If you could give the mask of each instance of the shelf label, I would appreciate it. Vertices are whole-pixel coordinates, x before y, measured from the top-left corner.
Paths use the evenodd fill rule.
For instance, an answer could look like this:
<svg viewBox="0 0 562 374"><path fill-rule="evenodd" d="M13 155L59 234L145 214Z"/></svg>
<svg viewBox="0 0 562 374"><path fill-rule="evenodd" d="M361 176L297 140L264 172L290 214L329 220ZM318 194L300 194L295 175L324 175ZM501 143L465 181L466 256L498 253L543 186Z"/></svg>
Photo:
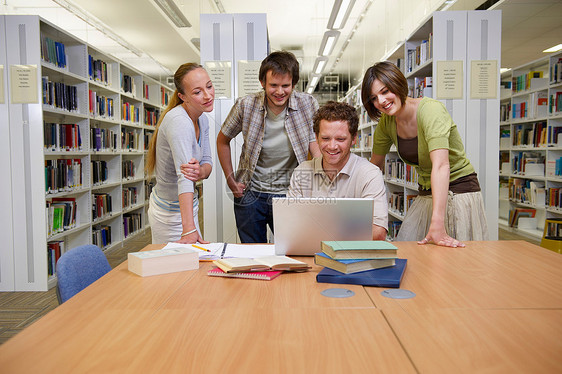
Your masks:
<svg viewBox="0 0 562 374"><path fill-rule="evenodd" d="M208 61L203 64L206 70L211 78L213 85L215 89L215 99L229 99L232 97L231 88L231 71L232 69L230 61Z"/></svg>
<svg viewBox="0 0 562 374"><path fill-rule="evenodd" d="M15 104L23 104L28 103L33 104L38 103L37 74L37 65L10 65L11 91L11 102Z"/></svg>
<svg viewBox="0 0 562 374"><path fill-rule="evenodd" d="M259 80L259 70L261 65L261 61L238 60L238 97L243 97L249 94L261 91L263 89Z"/></svg>
<svg viewBox="0 0 562 374"><path fill-rule="evenodd" d="M497 61L495 60L473 60L471 63L471 76L470 85L471 83L470 96L471 99L497 99L498 80Z"/></svg>
<svg viewBox="0 0 562 374"><path fill-rule="evenodd" d="M436 99L463 99L463 61L452 61L437 61L437 74L436 89L437 87Z"/></svg>

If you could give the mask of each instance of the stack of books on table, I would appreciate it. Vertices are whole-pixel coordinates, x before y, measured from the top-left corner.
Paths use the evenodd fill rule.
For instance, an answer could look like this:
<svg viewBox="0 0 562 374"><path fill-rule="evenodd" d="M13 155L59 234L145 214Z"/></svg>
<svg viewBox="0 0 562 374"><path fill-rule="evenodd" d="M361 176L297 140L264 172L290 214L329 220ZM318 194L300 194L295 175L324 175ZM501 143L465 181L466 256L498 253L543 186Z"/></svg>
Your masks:
<svg viewBox="0 0 562 374"><path fill-rule="evenodd" d="M315 253L315 264L326 267L317 274L317 282L324 283L353 284L384 287L399 287L406 265L406 259L398 259L396 246L386 241L322 241L322 253Z"/></svg>

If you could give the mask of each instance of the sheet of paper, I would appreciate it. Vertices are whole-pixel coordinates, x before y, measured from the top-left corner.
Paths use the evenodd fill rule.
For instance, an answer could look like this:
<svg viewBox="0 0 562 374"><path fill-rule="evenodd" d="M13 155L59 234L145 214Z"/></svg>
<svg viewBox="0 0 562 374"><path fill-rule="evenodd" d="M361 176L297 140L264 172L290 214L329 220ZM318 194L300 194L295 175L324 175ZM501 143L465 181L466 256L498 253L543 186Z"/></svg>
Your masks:
<svg viewBox="0 0 562 374"><path fill-rule="evenodd" d="M274 244L259 245L237 244L233 244L227 243L227 245L224 257L255 258L266 256L271 256L275 254L275 248ZM224 243L197 244L193 245L189 244L169 243L163 249L180 248L187 248L199 252L199 261L210 260L215 260L220 258L224 247ZM196 247L207 248L209 252L202 250Z"/></svg>
<svg viewBox="0 0 562 374"><path fill-rule="evenodd" d="M11 83L11 101L15 104L34 103L38 103L37 76L37 65L10 65Z"/></svg>
<svg viewBox="0 0 562 374"><path fill-rule="evenodd" d="M226 250L225 257L234 257L251 258L255 258L267 256L271 256L275 254L275 248L274 244L259 245L249 244L232 244L228 243Z"/></svg>
<svg viewBox="0 0 562 374"><path fill-rule="evenodd" d="M230 99L232 95L231 92L231 61L206 61L205 64L205 68L212 80L213 85L215 89L215 98L220 99L227 98L225 99Z"/></svg>
<svg viewBox="0 0 562 374"><path fill-rule="evenodd" d="M463 61L437 61L437 77L436 84L437 92L436 99L463 99Z"/></svg>
<svg viewBox="0 0 562 374"><path fill-rule="evenodd" d="M497 60L473 60L471 63L471 99L494 99L497 97L498 83L498 77Z"/></svg>
<svg viewBox="0 0 562 374"><path fill-rule="evenodd" d="M168 243L163 249L179 248L186 248L191 249L199 253L199 261L206 261L214 260L220 258L220 254L221 254L224 243L196 244L196 246L189 244L172 243ZM205 251L199 248L204 248L209 250L209 252Z"/></svg>

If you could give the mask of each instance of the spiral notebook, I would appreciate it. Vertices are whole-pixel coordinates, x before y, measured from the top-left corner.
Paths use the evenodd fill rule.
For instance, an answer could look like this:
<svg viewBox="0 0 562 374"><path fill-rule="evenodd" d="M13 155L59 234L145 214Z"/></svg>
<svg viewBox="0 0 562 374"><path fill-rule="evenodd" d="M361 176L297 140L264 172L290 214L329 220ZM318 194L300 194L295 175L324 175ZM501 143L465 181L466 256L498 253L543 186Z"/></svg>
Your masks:
<svg viewBox="0 0 562 374"><path fill-rule="evenodd" d="M230 273L226 273L219 268L213 268L207 272L207 275L212 276L226 277L233 278L253 279L260 280L271 280L275 278L280 275L283 271L274 271L252 272Z"/></svg>

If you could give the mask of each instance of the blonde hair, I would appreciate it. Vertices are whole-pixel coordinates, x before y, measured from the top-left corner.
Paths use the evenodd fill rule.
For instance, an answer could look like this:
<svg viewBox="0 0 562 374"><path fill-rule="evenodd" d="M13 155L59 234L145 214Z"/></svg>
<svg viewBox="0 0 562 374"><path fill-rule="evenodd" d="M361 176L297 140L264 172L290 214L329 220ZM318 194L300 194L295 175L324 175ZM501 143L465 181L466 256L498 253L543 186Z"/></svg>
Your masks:
<svg viewBox="0 0 562 374"><path fill-rule="evenodd" d="M178 68L174 75L174 80L175 90L166 108L159 118L153 135L150 141L145 170L150 177L154 172L156 161L156 151L157 137L160 125L166 115L170 110L183 103L183 102L179 97L178 93L184 94L182 85L181 84L184 77L190 72L198 68L202 68L201 65L194 63L185 63Z"/></svg>

